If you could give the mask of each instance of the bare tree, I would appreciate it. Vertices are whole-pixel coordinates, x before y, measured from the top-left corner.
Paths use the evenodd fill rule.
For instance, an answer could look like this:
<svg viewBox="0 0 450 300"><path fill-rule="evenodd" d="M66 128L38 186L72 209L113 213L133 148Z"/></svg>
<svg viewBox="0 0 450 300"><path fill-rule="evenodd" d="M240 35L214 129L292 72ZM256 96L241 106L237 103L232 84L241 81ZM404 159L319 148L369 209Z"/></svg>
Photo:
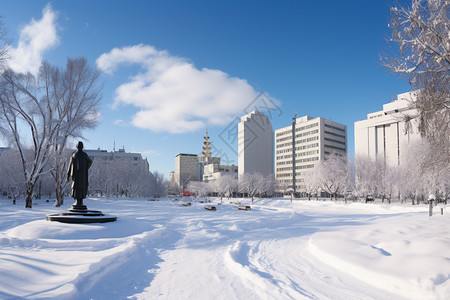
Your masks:
<svg viewBox="0 0 450 300"><path fill-rule="evenodd" d="M156 197L163 197L167 195L168 191L169 184L168 180L164 178L163 174L156 171L152 173L147 174L153 179L145 179L148 180L152 180L153 182L150 193ZM143 177L146 178L148 177Z"/></svg>
<svg viewBox="0 0 450 300"><path fill-rule="evenodd" d="M67 185L66 174L68 160L67 143L77 138L81 139L83 130L94 128L97 124L99 109L99 102L101 98L101 88L98 82L99 78L99 71L95 68L90 67L85 58L67 59L66 67L63 71L44 62L41 68L40 76L45 80L47 89L46 93L49 98L49 104L48 111L51 117L54 121L55 132L53 139L51 150L52 159L51 162L51 173L55 181L56 199L56 207L63 204L64 189Z"/></svg>
<svg viewBox="0 0 450 300"><path fill-rule="evenodd" d="M7 149L0 153L0 169L2 170L0 173L0 186L2 191L7 194L8 197L12 199L14 205L16 204L16 200L23 195L25 184L24 179L20 170L20 159L18 154L16 150L11 149Z"/></svg>
<svg viewBox="0 0 450 300"><path fill-rule="evenodd" d="M404 7L398 4L391 8L392 19L389 24L391 31L390 45L395 44L394 54L382 56L383 64L390 70L395 73L408 78L411 85L416 89L420 89L417 94L417 99L409 105L417 110L417 115L405 117L407 122L414 118L419 120L419 129L422 135L426 137L434 151L429 153L428 160L426 167L450 165L450 34L450 24L448 16L449 0L412 0L412 7Z"/></svg>
<svg viewBox="0 0 450 300"><path fill-rule="evenodd" d="M349 179L348 165L346 157L337 154L331 153L326 159L322 161L318 164L318 168L319 176L321 184L321 188L326 192L332 197L334 196L336 200L339 193L344 193L345 189L348 185L347 183Z"/></svg>
<svg viewBox="0 0 450 300"><path fill-rule="evenodd" d="M227 178L224 176L221 177L211 182L212 188L212 190L216 192L220 198L222 204L222 202L223 198L226 194L228 190L227 183Z"/></svg>
<svg viewBox="0 0 450 300"><path fill-rule="evenodd" d="M195 196L202 197L204 197L208 195L208 194L211 190L211 184L209 183L197 181L190 181L188 184L187 189L191 192L195 194Z"/></svg>
<svg viewBox="0 0 450 300"><path fill-rule="evenodd" d="M355 196L365 198L370 195L374 196L378 195L382 180L383 176L383 171L384 167L383 163L379 161L373 160L367 157L356 157L355 162L355 187L354 192Z"/></svg>
<svg viewBox="0 0 450 300"><path fill-rule="evenodd" d="M3 19L0 15L0 74L6 65L6 62L9 58L8 50L8 46L6 38L6 32Z"/></svg>
<svg viewBox="0 0 450 300"><path fill-rule="evenodd" d="M310 200L312 195L313 194L318 195L321 184L320 180L319 165L320 164L315 164L314 168L303 172L303 180L302 191L306 193L308 196L308 200Z"/></svg>
<svg viewBox="0 0 450 300"><path fill-rule="evenodd" d="M245 193L252 199L252 203L254 200L254 196L261 192L263 188L264 184L264 178L261 174L257 173L253 174L244 173L239 179L239 190L243 193Z"/></svg>
<svg viewBox="0 0 450 300"><path fill-rule="evenodd" d="M274 195L277 187L277 183L276 179L274 175L268 175L264 177L263 178L262 183L259 190L260 195L264 195L265 196L270 197Z"/></svg>
<svg viewBox="0 0 450 300"><path fill-rule="evenodd" d="M44 62L37 77L30 74L18 74L9 69L2 72L0 80L0 132L6 139L19 153L25 180L25 207L32 208L32 197L35 185L47 166L51 165L58 189L63 190L64 164L67 159L62 157L67 141L71 137L80 137L82 130L94 126L96 117L96 109L100 96L97 82L99 73L88 66L85 58L68 59L66 69L62 71ZM27 152L26 148L32 150ZM59 204L63 203L61 198Z"/></svg>

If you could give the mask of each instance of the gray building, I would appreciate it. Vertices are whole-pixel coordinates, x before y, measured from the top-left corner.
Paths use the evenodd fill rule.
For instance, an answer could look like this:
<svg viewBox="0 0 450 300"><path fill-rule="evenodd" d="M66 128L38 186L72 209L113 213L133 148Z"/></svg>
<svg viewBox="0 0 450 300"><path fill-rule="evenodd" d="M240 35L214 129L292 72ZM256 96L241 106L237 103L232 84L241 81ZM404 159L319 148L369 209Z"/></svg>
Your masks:
<svg viewBox="0 0 450 300"><path fill-rule="evenodd" d="M273 174L274 157L273 150L274 143L273 138L273 130L269 118L261 112L257 111L254 111L242 117L241 116L241 121L238 125L238 171L239 177L245 173L259 173L264 176Z"/></svg>
<svg viewBox="0 0 450 300"><path fill-rule="evenodd" d="M174 176L176 185L181 188L186 187L189 181L200 181L201 177L199 159L198 155L194 154L180 153L175 156L175 169Z"/></svg>

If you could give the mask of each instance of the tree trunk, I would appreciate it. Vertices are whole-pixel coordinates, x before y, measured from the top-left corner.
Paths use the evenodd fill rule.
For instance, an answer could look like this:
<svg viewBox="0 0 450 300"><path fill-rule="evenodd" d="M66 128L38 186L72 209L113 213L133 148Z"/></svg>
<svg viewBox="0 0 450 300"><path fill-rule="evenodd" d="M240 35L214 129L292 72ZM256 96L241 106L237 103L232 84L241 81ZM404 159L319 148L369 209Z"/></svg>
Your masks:
<svg viewBox="0 0 450 300"><path fill-rule="evenodd" d="M34 188L34 183L30 182L29 181L26 185L26 195L25 204L25 208L32 208L32 196Z"/></svg>
<svg viewBox="0 0 450 300"><path fill-rule="evenodd" d="M64 198L63 187L58 183L56 183L55 191L56 199L56 205L54 206L58 207L62 206L64 202Z"/></svg>

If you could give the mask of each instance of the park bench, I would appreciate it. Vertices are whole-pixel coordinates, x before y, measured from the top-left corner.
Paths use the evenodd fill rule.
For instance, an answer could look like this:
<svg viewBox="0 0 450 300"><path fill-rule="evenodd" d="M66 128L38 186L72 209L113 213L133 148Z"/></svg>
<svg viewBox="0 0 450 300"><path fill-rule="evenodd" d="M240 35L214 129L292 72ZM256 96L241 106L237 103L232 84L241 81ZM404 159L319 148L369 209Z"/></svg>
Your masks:
<svg viewBox="0 0 450 300"><path fill-rule="evenodd" d="M374 203L374 198L372 197L366 197L365 199L365 203L371 202Z"/></svg>
<svg viewBox="0 0 450 300"><path fill-rule="evenodd" d="M242 210L249 211L251 210L251 207L247 205L238 205L238 210Z"/></svg>
<svg viewBox="0 0 450 300"><path fill-rule="evenodd" d="M211 205L206 205L203 207L207 210L214 211L216 211L216 207Z"/></svg>

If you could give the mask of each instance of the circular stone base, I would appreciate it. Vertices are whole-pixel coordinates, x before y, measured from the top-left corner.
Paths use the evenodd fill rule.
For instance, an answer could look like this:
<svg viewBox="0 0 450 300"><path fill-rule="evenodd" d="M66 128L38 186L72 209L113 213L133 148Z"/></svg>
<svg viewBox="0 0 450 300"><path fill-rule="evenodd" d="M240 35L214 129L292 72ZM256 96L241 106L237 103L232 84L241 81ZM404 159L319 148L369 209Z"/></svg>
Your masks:
<svg viewBox="0 0 450 300"><path fill-rule="evenodd" d="M87 223L100 223L113 222L117 220L117 216L112 216L104 215L101 211L87 210L77 210L71 209L65 212L54 214L47 215L46 218L47 221L54 221L66 223L80 223L78 224Z"/></svg>

